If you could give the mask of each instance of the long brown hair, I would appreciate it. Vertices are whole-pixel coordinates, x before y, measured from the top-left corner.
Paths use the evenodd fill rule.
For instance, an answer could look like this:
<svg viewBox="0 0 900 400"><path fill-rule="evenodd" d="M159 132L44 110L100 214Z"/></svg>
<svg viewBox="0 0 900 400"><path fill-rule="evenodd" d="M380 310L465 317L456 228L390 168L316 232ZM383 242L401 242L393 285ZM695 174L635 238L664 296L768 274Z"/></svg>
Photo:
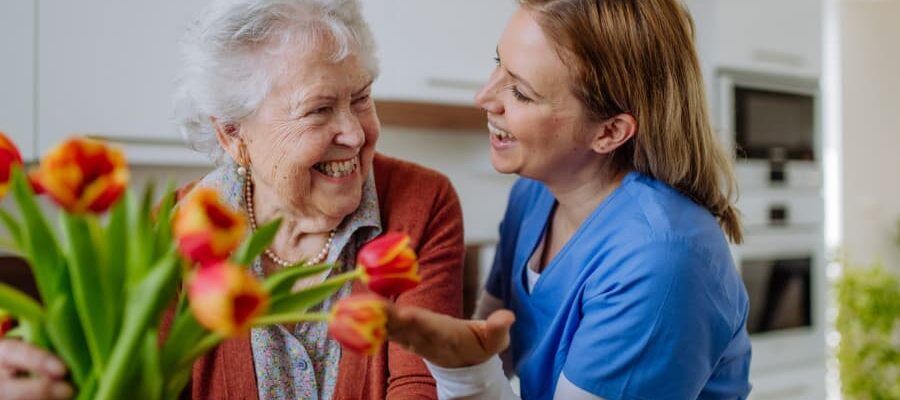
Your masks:
<svg viewBox="0 0 900 400"><path fill-rule="evenodd" d="M633 169L666 183L688 196L713 214L730 240L735 243L743 242L740 218L734 204L737 191L731 159L720 145L711 127L702 75L693 39L693 22L679 0L519 0L520 4L534 14L545 33L556 44L559 53L573 73L572 91L585 106L593 119L603 120L622 113L632 114L638 122L638 131L633 139L616 151L614 158L618 166Z"/></svg>

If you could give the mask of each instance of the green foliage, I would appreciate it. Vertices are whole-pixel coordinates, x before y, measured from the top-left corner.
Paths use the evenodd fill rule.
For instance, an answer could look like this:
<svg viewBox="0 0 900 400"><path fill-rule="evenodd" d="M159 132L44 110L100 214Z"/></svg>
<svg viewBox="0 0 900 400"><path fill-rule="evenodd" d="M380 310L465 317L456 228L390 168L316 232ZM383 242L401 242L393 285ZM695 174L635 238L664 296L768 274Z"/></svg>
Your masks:
<svg viewBox="0 0 900 400"><path fill-rule="evenodd" d="M72 381L78 392L77 399L122 399L149 400L177 398L188 381L194 361L225 339L198 324L185 296L178 293L184 274L191 270L177 252L172 230L174 215L174 186L170 184L157 213L153 212L154 190L152 184L138 197L127 191L105 216L74 214L62 211L59 216L60 235L51 229L23 172L15 167L12 172L12 194L19 211L18 216L0 210L0 221L10 236L9 244L29 263L35 276L41 299L39 303L16 289L0 283L0 308L8 311L19 319L18 334L28 342L57 354L69 366ZM270 298L270 310L252 322L254 326L327 319L327 314L307 314L305 310L324 300L360 274L354 270L292 293L293 283L299 279L327 272L333 264L306 266L299 264L273 274L262 283ZM277 233L281 220L275 220L255 231L234 253L232 261L240 265L248 265L264 251ZM158 343L163 311L178 299L167 340L160 347Z"/></svg>
<svg viewBox="0 0 900 400"><path fill-rule="evenodd" d="M842 334L838 351L842 387L846 397L852 399L878 400L883 399L900 399L900 277L888 271L883 266L876 266L869 268L848 268L836 283L836 290L838 306L837 330Z"/></svg>

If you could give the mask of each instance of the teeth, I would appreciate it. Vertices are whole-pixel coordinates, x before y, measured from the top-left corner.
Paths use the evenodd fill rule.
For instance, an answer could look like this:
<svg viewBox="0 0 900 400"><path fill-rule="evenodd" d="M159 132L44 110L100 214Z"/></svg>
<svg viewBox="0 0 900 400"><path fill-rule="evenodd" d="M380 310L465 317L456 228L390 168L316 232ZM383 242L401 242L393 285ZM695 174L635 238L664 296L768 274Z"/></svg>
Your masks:
<svg viewBox="0 0 900 400"><path fill-rule="evenodd" d="M314 168L318 171L326 175L333 177L343 177L352 174L357 168L359 164L359 158L357 156L352 159L343 161L335 161L321 162L314 165Z"/></svg>
<svg viewBox="0 0 900 400"><path fill-rule="evenodd" d="M511 141L517 139L513 135L496 127L492 123L488 122L488 126L489 132L495 136L502 141Z"/></svg>

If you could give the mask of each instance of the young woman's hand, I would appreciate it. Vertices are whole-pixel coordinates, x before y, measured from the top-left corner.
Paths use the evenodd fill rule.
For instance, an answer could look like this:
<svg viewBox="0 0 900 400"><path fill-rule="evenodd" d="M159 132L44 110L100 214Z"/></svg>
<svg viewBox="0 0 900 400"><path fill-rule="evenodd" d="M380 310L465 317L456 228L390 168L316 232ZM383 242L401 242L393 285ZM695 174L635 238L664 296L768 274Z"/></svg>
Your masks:
<svg viewBox="0 0 900 400"><path fill-rule="evenodd" d="M6 339L0 339L0 400L70 399L74 393L72 388L65 380L66 368L62 362L53 355L24 342Z"/></svg>
<svg viewBox="0 0 900 400"><path fill-rule="evenodd" d="M507 310L497 310L485 320L462 320L417 307L393 305L388 308L388 338L422 357L437 366L447 368L457 368L481 364L508 347L510 341L509 330L515 319L513 313Z"/></svg>

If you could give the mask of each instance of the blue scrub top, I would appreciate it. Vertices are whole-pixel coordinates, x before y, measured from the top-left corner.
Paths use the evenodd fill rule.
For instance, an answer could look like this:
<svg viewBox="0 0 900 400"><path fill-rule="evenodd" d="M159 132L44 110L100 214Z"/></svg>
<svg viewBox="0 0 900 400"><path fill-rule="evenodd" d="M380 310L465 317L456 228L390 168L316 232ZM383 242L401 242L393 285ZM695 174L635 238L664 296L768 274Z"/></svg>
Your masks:
<svg viewBox="0 0 900 400"><path fill-rule="evenodd" d="M746 291L733 263L728 244L715 218L707 210L665 184L632 171L615 191L598 206L558 254L549 262L530 294L526 288L526 264L543 235L556 200L540 182L520 178L513 188L503 222L493 268L485 288L516 314L517 320L512 329L511 351L521 385L523 399L551 399L561 372L576 386L605 399L744 399L751 389L748 380L751 350L745 326L749 306Z"/></svg>

